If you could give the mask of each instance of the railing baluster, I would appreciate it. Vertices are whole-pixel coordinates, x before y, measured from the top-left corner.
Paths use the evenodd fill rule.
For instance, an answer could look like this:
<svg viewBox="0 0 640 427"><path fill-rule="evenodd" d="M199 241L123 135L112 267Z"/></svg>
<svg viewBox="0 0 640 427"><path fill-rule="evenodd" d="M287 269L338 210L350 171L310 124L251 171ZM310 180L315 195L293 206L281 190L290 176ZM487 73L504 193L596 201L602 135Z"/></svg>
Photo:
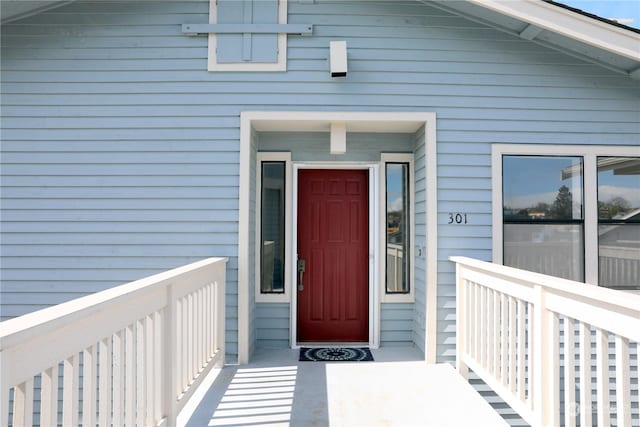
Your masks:
<svg viewBox="0 0 640 427"><path fill-rule="evenodd" d="M18 385L14 389L14 406L13 404L14 422L14 426L23 426L28 427L33 425L33 379L30 379Z"/></svg>
<svg viewBox="0 0 640 427"><path fill-rule="evenodd" d="M78 426L78 393L79 369L78 354L76 353L64 360L63 393L63 425L68 426Z"/></svg>
<svg viewBox="0 0 640 427"><path fill-rule="evenodd" d="M615 336L616 354L616 409L617 427L631 427L631 413L630 372L630 363L629 340L619 336Z"/></svg>
<svg viewBox="0 0 640 427"><path fill-rule="evenodd" d="M147 394L145 377L146 371L146 364L145 341L147 332L144 327L144 319L136 321L137 336L136 345L137 348L136 353L136 414L135 421L137 426L145 425L145 414Z"/></svg>
<svg viewBox="0 0 640 427"><path fill-rule="evenodd" d="M163 320L161 312L155 312L153 315L154 332L153 355L153 372L152 374L154 378L153 399L153 404L154 410L153 415L154 425L157 425L162 417L162 392L163 382L162 378L163 370L162 366L163 360L164 345L163 342ZM170 300L167 304L171 304Z"/></svg>
<svg viewBox="0 0 640 427"><path fill-rule="evenodd" d="M516 355L517 363L517 392L520 400L524 402L525 400L525 368L526 364L525 357L525 342L526 334L525 311L525 302L519 299L517 301L517 357Z"/></svg>
<svg viewBox="0 0 640 427"><path fill-rule="evenodd" d="M565 412L564 423L565 427L576 427L576 417L575 378L575 323L573 319L569 317L565 317L564 322L565 345L564 350L565 359L564 362L564 401Z"/></svg>
<svg viewBox="0 0 640 427"><path fill-rule="evenodd" d="M495 378L500 378L500 319L500 295L501 295L498 291L494 291L493 294L493 348L493 374Z"/></svg>
<svg viewBox="0 0 640 427"><path fill-rule="evenodd" d="M97 366L97 353L96 346L93 345L83 351L83 396L82 419L83 426L95 426L96 422L96 403L97 399L96 392Z"/></svg>
<svg viewBox="0 0 640 427"><path fill-rule="evenodd" d="M500 361L501 359L500 378L502 384L506 386L508 383L508 354L509 350L508 341L508 298L505 294L501 294L500 302L501 304L501 344Z"/></svg>
<svg viewBox="0 0 640 427"><path fill-rule="evenodd" d="M580 391L580 426L592 426L591 377L591 330L590 326L584 322L580 322L579 329L580 333L579 338L579 359L580 363L579 367L580 385L579 389Z"/></svg>
<svg viewBox="0 0 640 427"><path fill-rule="evenodd" d="M43 426L50 426L57 425L58 411L58 378L59 372L57 364L52 367L47 369L42 373L41 382L41 395L40 424Z"/></svg>
<svg viewBox="0 0 640 427"><path fill-rule="evenodd" d="M125 404L124 400L125 396L124 374L125 354L124 331L120 330L113 337L113 426L120 426L124 424L124 408Z"/></svg>
<svg viewBox="0 0 640 427"><path fill-rule="evenodd" d="M480 359L482 340L482 336L483 332L481 328L482 309L481 304L481 291L480 286L476 283L474 283L474 305L475 309L474 326L474 358L479 360Z"/></svg>
<svg viewBox="0 0 640 427"><path fill-rule="evenodd" d="M155 425L153 418L155 410L154 408L155 386L155 376L154 361L155 357L153 344L155 336L154 328L154 324L151 316L146 316L144 320L145 330L145 372L146 382L145 386L146 392L146 402L145 406L146 420L145 425Z"/></svg>
<svg viewBox="0 0 640 427"><path fill-rule="evenodd" d="M495 320L494 313L494 291L490 289L486 289L486 322L485 329L487 338L486 339L486 360L484 364L485 368L490 372L493 373L494 362L495 358L494 348L494 327L495 329L494 320Z"/></svg>
<svg viewBox="0 0 640 427"><path fill-rule="evenodd" d="M99 400L99 422L101 426L111 425L112 387L111 388L112 376L112 337L110 336L100 341L99 346L99 372L100 376L99 381L99 392L98 396Z"/></svg>
<svg viewBox="0 0 640 427"><path fill-rule="evenodd" d="M125 354L125 422L126 426L134 426L136 421L136 404L137 392L136 388L137 382L136 383L137 371L136 367L137 359L137 333L136 322L126 327Z"/></svg>
<svg viewBox="0 0 640 427"><path fill-rule="evenodd" d="M479 286L479 321L478 326L481 333L479 334L480 350L478 357L480 363L484 368L487 359L486 352L487 354L486 319L486 288L483 286Z"/></svg>
<svg viewBox="0 0 640 427"><path fill-rule="evenodd" d="M0 361L0 391L3 400L0 404L0 425L10 424L16 427L31 425L39 408L39 425L54 426L58 424L58 401L62 400L62 425L67 426L109 426L176 425L177 415L191 397L210 369L224 362L224 299L226 258L211 258L59 305L4 322L0 326L0 335L3 345ZM40 384L39 395L34 398L34 382ZM61 394L58 390L60 369L62 370ZM13 413L9 405L12 398L14 406Z"/></svg>
<svg viewBox="0 0 640 427"><path fill-rule="evenodd" d="M596 371L597 411L597 421L599 426L610 426L610 408L609 385L609 377L608 370L609 366L608 347L609 342L607 333L600 328L596 328Z"/></svg>
<svg viewBox="0 0 640 427"><path fill-rule="evenodd" d="M508 354L509 366L508 384L512 393L516 393L517 389L516 379L517 377L516 369L517 363L517 348L516 346L517 342L516 309L516 300L512 297L508 297L509 313L508 327L509 333L509 350Z"/></svg>

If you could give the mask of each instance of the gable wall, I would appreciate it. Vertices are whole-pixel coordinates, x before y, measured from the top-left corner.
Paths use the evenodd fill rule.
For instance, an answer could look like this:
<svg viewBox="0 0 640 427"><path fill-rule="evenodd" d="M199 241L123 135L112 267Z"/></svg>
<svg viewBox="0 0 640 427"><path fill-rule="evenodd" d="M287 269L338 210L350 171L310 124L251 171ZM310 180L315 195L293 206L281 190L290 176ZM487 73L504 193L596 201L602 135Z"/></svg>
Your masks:
<svg viewBox="0 0 640 427"><path fill-rule="evenodd" d="M242 110L278 109L436 112L438 120L438 360L454 360L454 277L449 255L462 255L491 260L491 212L490 161L491 143L638 144L640 137L640 91L637 82L567 56L414 2L289 2L289 23L314 23L313 37L288 36L288 73L206 73L207 38L183 36L181 23L208 21L208 1L114 2L80 2L2 27L2 218L2 317L11 317L209 256L228 256L228 354L232 361L237 350L237 256L239 115ZM349 76L343 80L328 77L328 41L347 40L349 56ZM447 226L448 212L467 212L468 226Z"/></svg>

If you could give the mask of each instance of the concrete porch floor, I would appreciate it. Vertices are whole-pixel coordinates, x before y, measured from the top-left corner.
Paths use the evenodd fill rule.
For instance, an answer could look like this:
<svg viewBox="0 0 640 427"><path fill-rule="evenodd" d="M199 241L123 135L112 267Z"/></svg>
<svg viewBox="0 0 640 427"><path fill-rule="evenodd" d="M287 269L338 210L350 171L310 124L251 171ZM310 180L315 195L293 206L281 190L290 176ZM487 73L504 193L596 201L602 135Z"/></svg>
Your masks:
<svg viewBox="0 0 640 427"><path fill-rule="evenodd" d="M187 422L187 427L218 426L321 426L342 427L415 426L506 426L507 424L475 390L448 364L427 365L414 348L384 348L372 351L376 362L298 362L299 350L258 350L249 365L229 366L222 369Z"/></svg>

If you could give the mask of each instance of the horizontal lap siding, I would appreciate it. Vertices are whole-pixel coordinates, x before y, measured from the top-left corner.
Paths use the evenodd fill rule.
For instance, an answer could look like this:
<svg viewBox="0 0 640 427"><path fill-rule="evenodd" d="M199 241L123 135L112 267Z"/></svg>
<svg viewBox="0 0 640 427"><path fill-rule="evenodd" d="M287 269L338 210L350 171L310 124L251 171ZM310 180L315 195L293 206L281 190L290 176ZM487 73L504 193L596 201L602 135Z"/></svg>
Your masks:
<svg viewBox="0 0 640 427"><path fill-rule="evenodd" d="M490 155L492 143L638 144L640 122L638 81L415 2L316 2L289 2L289 23L314 23L314 33L311 37L288 36L288 73L206 73L207 38L182 36L180 23L208 21L208 2L80 2L2 27L3 207L4 268L8 279L3 285L3 315L8 317L210 255L230 256L228 293L229 351L236 352L237 304L237 222L239 113L244 110L273 110L431 111L438 115L438 361L454 361L455 297L453 267L446 258L458 254L491 260L491 182ZM349 77L331 80L328 71L328 41L347 40L349 60ZM468 213L468 225L447 225L449 211ZM51 299L35 296L40 292L50 293Z"/></svg>
<svg viewBox="0 0 640 427"><path fill-rule="evenodd" d="M426 313L426 249L427 245L426 218L426 170L425 145L424 141L425 135L424 127L415 134L414 169L414 187L415 191L414 200L414 208L415 228L413 236L414 241L412 245L415 251L414 256L414 284L413 282L415 298L413 320L413 343L420 349L423 354L425 353Z"/></svg>
<svg viewBox="0 0 640 427"><path fill-rule="evenodd" d="M290 305L287 303L256 303L255 308L256 348L289 348L290 330Z"/></svg>

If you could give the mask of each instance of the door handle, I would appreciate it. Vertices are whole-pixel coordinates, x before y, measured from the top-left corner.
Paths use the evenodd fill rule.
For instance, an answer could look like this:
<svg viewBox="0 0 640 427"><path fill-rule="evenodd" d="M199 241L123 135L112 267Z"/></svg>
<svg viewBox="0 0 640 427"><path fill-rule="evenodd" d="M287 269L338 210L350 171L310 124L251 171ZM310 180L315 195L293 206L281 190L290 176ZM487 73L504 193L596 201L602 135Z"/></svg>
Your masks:
<svg viewBox="0 0 640 427"><path fill-rule="evenodd" d="M304 289L303 277L306 269L306 264L304 259L298 259L297 261L298 281L298 291L303 291Z"/></svg>

